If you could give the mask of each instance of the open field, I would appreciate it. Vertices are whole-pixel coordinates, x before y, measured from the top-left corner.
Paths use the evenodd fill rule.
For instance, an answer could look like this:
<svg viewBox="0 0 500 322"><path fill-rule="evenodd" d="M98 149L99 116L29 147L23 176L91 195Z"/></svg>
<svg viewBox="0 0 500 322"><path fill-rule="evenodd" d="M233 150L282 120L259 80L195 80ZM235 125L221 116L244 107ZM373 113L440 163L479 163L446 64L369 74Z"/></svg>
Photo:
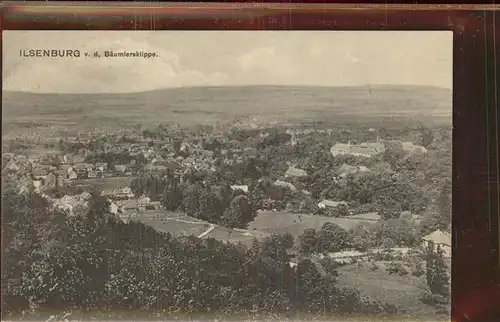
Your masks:
<svg viewBox="0 0 500 322"><path fill-rule="evenodd" d="M169 233L173 235L193 235L198 236L210 228L210 224L206 222L190 217L186 216L181 219L164 217L157 216L156 212L153 216L153 210L151 213L147 211L139 215L131 217L129 218L137 220L144 224L148 225L160 231L165 233ZM125 215L124 218L128 218Z"/></svg>
<svg viewBox="0 0 500 322"><path fill-rule="evenodd" d="M370 221L378 221L380 220L380 216L375 212L370 213L359 214L348 216L345 218L352 219L358 219Z"/></svg>
<svg viewBox="0 0 500 322"><path fill-rule="evenodd" d="M271 212L260 212L254 221L250 223L249 228L250 231L254 229L260 231L271 233L282 233L289 232L295 237L301 236L304 230L310 228L320 230L325 223L330 222L337 224L347 230L360 224L373 224L377 221L360 219L338 218L314 215L296 214L283 211Z"/></svg>
<svg viewBox="0 0 500 322"><path fill-rule="evenodd" d="M406 86L311 87L270 86L201 87L165 89L139 93L121 94L38 94L19 92L3 92L3 115L4 133L15 131L47 131L59 129L63 127L68 131L92 127L110 130L126 128L133 124L149 125L174 123L182 125L225 123L244 117L256 117L258 122L265 123L273 121L306 123L319 121L373 125L383 122L385 126L389 126L387 122L400 126L403 120L412 125L416 120L432 124L451 124L451 91L434 87Z"/></svg>
<svg viewBox="0 0 500 322"><path fill-rule="evenodd" d="M248 231L237 229L232 230L228 228L217 226L217 227L210 232L210 233L205 236L205 238L212 238L223 241L224 240L228 241L232 243L242 243L247 246L251 246L252 243L255 238L259 239L264 238L270 235L270 234L262 232L256 231Z"/></svg>
<svg viewBox="0 0 500 322"><path fill-rule="evenodd" d="M215 228L211 229L212 224L177 212L170 212L162 210L145 210L136 216L128 217L124 214L123 218L128 218L137 220L154 228L160 231L170 233L174 235L192 235L199 236L205 232L209 232L202 238L213 238L222 241L228 241L232 243L237 243L241 242L246 245L251 245L254 238L263 238L270 235L268 233L256 231L252 231L241 229L231 229L219 226L215 226Z"/></svg>
<svg viewBox="0 0 500 322"><path fill-rule="evenodd" d="M386 265L389 262L376 262L379 269L375 270L371 270L371 265L367 264L359 266L355 264L343 266L337 269L339 274L338 281L339 285L354 287L373 298L396 305L398 307L407 309L412 314L419 316L432 316L435 312L433 308L420 302L419 296L421 291L425 288L425 275L421 277L415 277L410 274L406 276L400 276L396 274L390 275L386 270Z"/></svg>

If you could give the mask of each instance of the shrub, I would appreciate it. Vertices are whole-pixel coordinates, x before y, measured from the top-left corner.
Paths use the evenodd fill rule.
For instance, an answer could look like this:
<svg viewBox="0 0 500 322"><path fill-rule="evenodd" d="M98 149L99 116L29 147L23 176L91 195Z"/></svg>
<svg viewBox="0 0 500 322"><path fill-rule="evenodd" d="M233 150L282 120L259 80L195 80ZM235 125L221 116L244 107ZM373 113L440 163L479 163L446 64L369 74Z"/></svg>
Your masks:
<svg viewBox="0 0 500 322"><path fill-rule="evenodd" d="M419 262L417 262L413 264L412 271L412 275L418 277L419 277L425 274L425 271L421 263Z"/></svg>
<svg viewBox="0 0 500 322"><path fill-rule="evenodd" d="M397 274L401 276L405 276L409 274L408 270L407 270L403 264L395 262L391 262L387 268L387 270L390 275Z"/></svg>
<svg viewBox="0 0 500 322"><path fill-rule="evenodd" d="M390 253L386 252L382 252L384 253L377 253L374 255L374 259L377 261L391 261L395 260L394 255Z"/></svg>
<svg viewBox="0 0 500 322"><path fill-rule="evenodd" d="M433 294L427 290L425 291L424 291L420 294L420 298L421 302L428 305L437 306L441 306L448 305L449 301L443 296L437 294Z"/></svg>

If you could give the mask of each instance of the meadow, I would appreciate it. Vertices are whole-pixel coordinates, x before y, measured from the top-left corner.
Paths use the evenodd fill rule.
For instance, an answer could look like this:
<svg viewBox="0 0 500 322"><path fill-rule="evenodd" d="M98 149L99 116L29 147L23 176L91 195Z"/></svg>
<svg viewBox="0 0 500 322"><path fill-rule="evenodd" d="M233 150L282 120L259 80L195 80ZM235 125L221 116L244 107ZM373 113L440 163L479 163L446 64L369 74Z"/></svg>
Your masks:
<svg viewBox="0 0 500 322"><path fill-rule="evenodd" d="M168 216L159 211L151 210L141 211L138 215L129 216L125 215L122 218L136 220L144 224L152 227L161 232L179 236L189 236L191 235L198 236L207 230L210 226L209 222L205 222L189 216L173 217Z"/></svg>
<svg viewBox="0 0 500 322"><path fill-rule="evenodd" d="M204 236L204 238L214 238L221 241L227 241L233 243L242 243L246 245L250 245L254 239L262 239L274 233L290 233L295 239L303 234L304 230L309 228L320 230L325 223L330 222L337 224L347 230L358 225L372 225L377 222L371 214L370 219L359 219L346 217L340 218L313 215L295 214L284 211L280 211L274 212L270 211L268 212L259 212L254 221L249 224L248 229L231 229L221 226L217 226ZM194 235L198 236L209 229L211 224L207 222L179 213L172 213L162 210L144 210L137 216L129 217L125 216L124 218L131 218L153 227L159 231L166 232L176 235Z"/></svg>
<svg viewBox="0 0 500 322"><path fill-rule="evenodd" d="M249 231L255 230L270 233L283 233L287 232L296 237L302 235L305 229L311 229L320 230L325 223L330 222L334 223L347 230L361 224L366 225L371 225L377 222L372 219L359 219L346 217L342 218L331 217L315 215L295 214L284 211L268 211L259 213L254 221L249 224Z"/></svg>
<svg viewBox="0 0 500 322"><path fill-rule="evenodd" d="M389 262L381 261L377 261L376 264L379 269L373 270L370 263L354 264L342 266L336 270L339 273L338 280L339 285L354 287L372 298L381 299L398 307L406 309L409 314L413 315L434 317L434 310L430 306L423 304L420 300L420 295L421 291L425 290L426 285L425 276L417 277L411 275L401 276L397 274L389 274L386 269Z"/></svg>

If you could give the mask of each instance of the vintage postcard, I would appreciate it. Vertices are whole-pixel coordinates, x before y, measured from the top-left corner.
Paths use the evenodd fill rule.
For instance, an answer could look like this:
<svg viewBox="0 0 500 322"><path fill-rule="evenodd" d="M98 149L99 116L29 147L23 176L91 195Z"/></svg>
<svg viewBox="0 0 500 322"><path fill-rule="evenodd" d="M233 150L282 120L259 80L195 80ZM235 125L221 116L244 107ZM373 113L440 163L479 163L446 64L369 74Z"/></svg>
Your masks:
<svg viewBox="0 0 500 322"><path fill-rule="evenodd" d="M450 317L452 130L452 32L424 31L4 31L3 36L2 151L2 311L4 319L93 320L133 319L224 320L367 321L390 317L399 321L436 321Z"/></svg>

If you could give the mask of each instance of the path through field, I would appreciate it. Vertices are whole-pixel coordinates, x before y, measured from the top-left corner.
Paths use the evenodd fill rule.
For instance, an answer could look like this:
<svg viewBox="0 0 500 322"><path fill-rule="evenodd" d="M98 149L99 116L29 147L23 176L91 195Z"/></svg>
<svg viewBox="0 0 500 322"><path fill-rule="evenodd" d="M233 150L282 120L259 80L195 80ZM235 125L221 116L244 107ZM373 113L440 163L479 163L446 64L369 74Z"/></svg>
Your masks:
<svg viewBox="0 0 500 322"><path fill-rule="evenodd" d="M198 236L198 238L202 238L207 235L217 227L215 224L211 224L209 228L204 232Z"/></svg>

